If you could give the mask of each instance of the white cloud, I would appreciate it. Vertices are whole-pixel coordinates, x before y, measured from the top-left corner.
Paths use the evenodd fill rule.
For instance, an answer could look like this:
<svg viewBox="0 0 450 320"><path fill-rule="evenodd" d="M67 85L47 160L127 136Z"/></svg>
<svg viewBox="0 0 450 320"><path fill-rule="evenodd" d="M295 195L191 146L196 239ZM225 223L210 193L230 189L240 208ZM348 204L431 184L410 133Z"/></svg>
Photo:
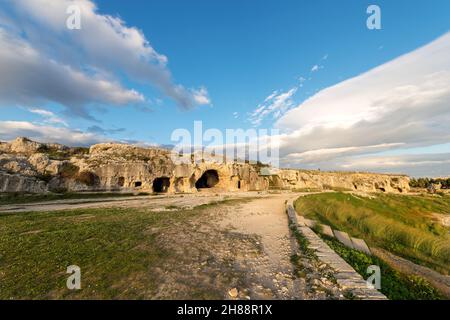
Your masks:
<svg viewBox="0 0 450 320"><path fill-rule="evenodd" d="M0 121L0 135L2 139L8 141L20 136L25 136L33 140L43 142L53 142L60 143L71 146L88 146L97 143L108 141L109 139L95 133L85 132L79 130L75 130L63 127L56 127L48 125L41 125L25 121Z"/></svg>
<svg viewBox="0 0 450 320"><path fill-rule="evenodd" d="M450 154L446 153L439 154L419 154L392 156L382 156L370 155L362 157L339 158L335 166L341 169L355 171L359 171L363 170L377 172L406 173L412 176L419 177L435 177L450 176Z"/></svg>
<svg viewBox="0 0 450 320"><path fill-rule="evenodd" d="M28 110L32 113L37 114L44 118L44 122L52 124L59 124L63 125L67 127L69 125L64 120L57 116L52 112L47 110L35 108L31 109Z"/></svg>
<svg viewBox="0 0 450 320"><path fill-rule="evenodd" d="M233 117L236 119L240 118L239 117L239 113L237 112L233 112Z"/></svg>
<svg viewBox="0 0 450 320"><path fill-rule="evenodd" d="M10 33L10 37L23 44L20 48L23 52L18 51L19 55L27 55L27 47L38 55L42 63L41 69L34 71L37 76L44 79L48 68L63 68L79 81L86 82L86 78L95 81L93 90L86 88L82 91L93 91L94 98L98 96L96 91L101 90L102 94L95 102L107 95L108 102L120 104L138 100L143 102L143 97L133 90L124 90L117 81L111 80L114 75L126 75L130 80L155 86L168 96L176 101L180 107L187 109L200 104L210 104L210 100L203 92L207 89L187 90L183 86L173 83L171 74L167 67L168 59L153 48L141 31L134 27L129 27L119 18L98 13L96 5L90 0L61 0L57 1L43 0L17 0L9 2L10 10L14 15L14 19L5 22ZM78 5L81 9L81 30L69 30L66 26L67 17L66 10L69 5ZM24 78L30 74L18 66L8 68L9 74ZM50 83L44 83L39 91L52 91L49 98L53 99L55 94ZM68 100L74 98L64 91L58 95L56 102L66 99L65 94L70 96ZM36 93L36 85L25 83L32 86L31 93ZM27 92L26 86L22 91ZM78 96L79 92L73 95Z"/></svg>
<svg viewBox="0 0 450 320"><path fill-rule="evenodd" d="M289 153L286 157L290 162L305 163L312 162L329 160L333 160L337 157L342 157L348 155L363 154L369 152L373 152L390 149L403 146L405 144L399 143L391 143L387 144L373 145L368 146L356 147L352 146L333 148L320 149L310 150L299 153Z"/></svg>
<svg viewBox="0 0 450 320"><path fill-rule="evenodd" d="M0 103L33 104L48 101L56 102L63 105L75 114L87 117L86 105L90 103L103 103L122 104L142 102L144 100L143 96L135 91L123 88L119 84L100 77L91 76L74 69L70 66L61 64L44 56L34 48L24 41L10 36L4 30L0 29L0 75Z"/></svg>
<svg viewBox="0 0 450 320"><path fill-rule="evenodd" d="M210 105L211 103L207 89L203 87L201 87L201 88L197 90L193 90L193 93L192 91L194 101L199 105Z"/></svg>
<svg viewBox="0 0 450 320"><path fill-rule="evenodd" d="M294 106L293 97L298 89L297 87L292 87L288 92L283 92L275 91L267 97L265 98L264 102L257 107L250 115L250 122L255 126L259 126L265 118L272 114L272 119L278 119L290 108Z"/></svg>
<svg viewBox="0 0 450 320"><path fill-rule="evenodd" d="M415 147L425 147L450 142L450 66L450 32L427 45L358 76L321 91L289 111L277 121L275 126L285 132L280 137L282 161L286 164L296 163L305 166L321 163L335 169L334 163L340 163L340 159L346 158L347 162L358 156L394 149L400 150ZM446 167L449 174L450 168Z"/></svg>
<svg viewBox="0 0 450 320"><path fill-rule="evenodd" d="M325 67L321 65L317 65L317 64L313 66L310 71L313 73L314 72L320 71L319 70L324 68Z"/></svg>

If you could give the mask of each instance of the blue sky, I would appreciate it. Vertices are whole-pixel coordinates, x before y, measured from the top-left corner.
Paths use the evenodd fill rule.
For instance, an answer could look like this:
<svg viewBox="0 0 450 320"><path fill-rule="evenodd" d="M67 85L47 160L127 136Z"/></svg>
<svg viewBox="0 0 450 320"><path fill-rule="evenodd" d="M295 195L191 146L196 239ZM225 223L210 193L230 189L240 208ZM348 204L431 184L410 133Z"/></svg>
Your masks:
<svg viewBox="0 0 450 320"><path fill-rule="evenodd" d="M91 94L76 102L46 89L44 94L33 84L32 89L20 91L21 100L0 91L0 121L8 122L0 132L0 140L8 140L15 133L24 133L44 141L56 136L60 142L85 144L110 139L114 140L169 144L172 131L177 128L192 129L194 120L202 120L205 127L218 129L259 127L270 128L285 123L286 112L296 122L295 111L316 94L348 79L352 79L375 68L433 42L450 30L450 2L446 0L420 1L252 1L141 1L97 0L93 9L91 0L75 0L91 11L87 17L81 16L82 30L55 30L66 18L57 5L48 7L43 0L0 0L0 30L13 49L28 44L45 58L80 71L98 72L103 78L116 84L121 97L106 93L97 101ZM399 171L414 174L450 175L448 159L450 148L445 138L449 131L443 130L444 138L414 143L404 137L387 142L383 138L370 144L376 152L357 152L350 158L306 160L314 148L286 151L281 155L300 154L301 162L286 161L286 165L311 168L383 171ZM158 71L150 75L139 72L125 49L114 49L122 44L105 39L110 33L100 33L99 43L106 43L103 51L95 47L95 41L87 41L92 28L103 27L93 22L104 16L122 19L120 27L139 30L156 54L145 52L152 60L148 63L158 65ZM365 160L361 166L347 166L350 159L372 157L402 157L402 164L410 161L421 165L374 165ZM381 7L382 30L369 30L366 26L366 9L371 3ZM368 147L361 141L356 144L331 143L319 149L333 149ZM278 96L278 113L254 114L259 107L268 109ZM428 154L427 162L412 160L410 156L423 157ZM49 131L48 127L63 128L69 137L65 137L62 131ZM80 85L80 95L85 94L87 83ZM448 58L442 65L442 71L448 72ZM170 72L170 80L161 82L160 78ZM40 77L46 78L46 73L39 68ZM19 125L19 121L33 124L33 126ZM291 131L302 129L289 124ZM71 130L77 131L79 135L70 135ZM93 20L83 25L84 18ZM263 101L273 93L272 100ZM179 100L189 101L182 106ZM48 132L38 131L45 126ZM177 91L178 86L182 86L182 93ZM162 56L167 62L158 61ZM5 55L8 47L3 45Z"/></svg>

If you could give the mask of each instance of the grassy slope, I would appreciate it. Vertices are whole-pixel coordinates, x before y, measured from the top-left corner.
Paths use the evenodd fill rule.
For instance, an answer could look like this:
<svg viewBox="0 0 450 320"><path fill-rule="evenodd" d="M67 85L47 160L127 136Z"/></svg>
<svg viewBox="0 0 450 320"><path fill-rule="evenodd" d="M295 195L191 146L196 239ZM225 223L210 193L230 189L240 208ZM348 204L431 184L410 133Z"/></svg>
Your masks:
<svg viewBox="0 0 450 320"><path fill-rule="evenodd" d="M390 300L426 300L445 299L431 284L419 277L410 275L410 276L399 273L377 257L373 256L369 256L363 253L346 247L335 239L324 236L324 239L326 243L355 269L364 279L368 279L367 268L372 265L376 265L380 267L381 275L381 292L387 296Z"/></svg>
<svg viewBox="0 0 450 320"><path fill-rule="evenodd" d="M192 210L165 212L154 212L132 209L85 209L54 212L7 214L0 215L0 299L23 298L39 299L56 298L76 299L91 298L107 299L112 298L149 298L156 287L158 279L150 271L151 267L160 265L173 255L158 244L154 230L163 230L175 222L189 219L201 214L209 205L203 205ZM83 290L71 291L66 289L66 267L73 264L81 267L81 282Z"/></svg>
<svg viewBox="0 0 450 320"><path fill-rule="evenodd" d="M411 196L378 194L374 198L358 197L350 194L340 193L327 193L301 197L295 202L296 209L307 217L315 219L336 228L347 232L354 236L364 238L371 246L379 246L413 261L433 268L439 272L446 274L450 274L450 242L449 229L441 225L432 217L432 213L450 214L450 196Z"/></svg>

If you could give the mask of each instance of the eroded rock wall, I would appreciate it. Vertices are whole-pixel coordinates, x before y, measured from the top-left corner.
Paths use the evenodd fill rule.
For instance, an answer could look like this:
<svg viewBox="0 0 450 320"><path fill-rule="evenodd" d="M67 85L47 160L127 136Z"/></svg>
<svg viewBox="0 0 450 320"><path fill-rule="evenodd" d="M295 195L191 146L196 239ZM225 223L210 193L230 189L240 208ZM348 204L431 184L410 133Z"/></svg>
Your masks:
<svg viewBox="0 0 450 320"><path fill-rule="evenodd" d="M364 173L327 172L296 170L279 170L274 174L264 175L256 165L237 162L224 162L222 157L216 157L211 155L198 157L198 154L181 156L160 148L144 148L131 145L112 143L105 143L94 145L89 148L70 148L62 145L38 143L25 138L18 138L9 143L0 143L0 192L24 192L39 193L49 191L110 191L114 190L179 193L191 193L203 190L208 183L195 184L207 173L213 174L212 185L205 188L215 192L232 191L263 191L271 188L292 190L311 189L325 190L329 189L371 192L407 192L409 188L409 178L405 176Z"/></svg>
<svg viewBox="0 0 450 320"><path fill-rule="evenodd" d="M296 189L340 190L370 192L404 193L410 191L409 182L409 177L404 175L374 174L376 173L331 172L292 170L280 170L278 175L270 178L272 185L279 188Z"/></svg>
<svg viewBox="0 0 450 320"><path fill-rule="evenodd" d="M11 174L0 171L0 192L13 192L36 193L43 193L47 192L48 188L46 182L36 178L15 174Z"/></svg>

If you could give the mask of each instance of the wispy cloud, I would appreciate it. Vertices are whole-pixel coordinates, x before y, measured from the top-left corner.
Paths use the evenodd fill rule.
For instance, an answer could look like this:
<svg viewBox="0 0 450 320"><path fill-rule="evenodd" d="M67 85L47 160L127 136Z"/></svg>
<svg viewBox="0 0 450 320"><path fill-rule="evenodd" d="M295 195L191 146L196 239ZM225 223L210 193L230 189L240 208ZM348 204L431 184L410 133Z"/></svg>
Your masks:
<svg viewBox="0 0 450 320"><path fill-rule="evenodd" d="M46 123L53 124L59 124L63 125L67 127L68 125L66 121L65 121L61 118L57 116L52 112L48 110L41 109L35 108L31 108L33 109L29 109L30 112L38 115L44 118L44 122Z"/></svg>
<svg viewBox="0 0 450 320"><path fill-rule="evenodd" d="M319 71L319 70L324 68L324 66L316 64L316 65L313 66L310 71L312 72L316 72Z"/></svg>
<svg viewBox="0 0 450 320"><path fill-rule="evenodd" d="M257 107L250 115L249 120L251 124L255 126L259 126L265 118L272 115L272 119L277 119L279 118L292 107L294 106L293 96L297 91L299 87L294 87L287 91L283 92L275 91L267 97L265 98L264 102Z"/></svg>
<svg viewBox="0 0 450 320"><path fill-rule="evenodd" d="M124 128L116 128L106 129L100 126L96 125L92 126L90 126L87 130L87 132L93 133L99 135L105 135L121 133L125 132L127 130Z"/></svg>

